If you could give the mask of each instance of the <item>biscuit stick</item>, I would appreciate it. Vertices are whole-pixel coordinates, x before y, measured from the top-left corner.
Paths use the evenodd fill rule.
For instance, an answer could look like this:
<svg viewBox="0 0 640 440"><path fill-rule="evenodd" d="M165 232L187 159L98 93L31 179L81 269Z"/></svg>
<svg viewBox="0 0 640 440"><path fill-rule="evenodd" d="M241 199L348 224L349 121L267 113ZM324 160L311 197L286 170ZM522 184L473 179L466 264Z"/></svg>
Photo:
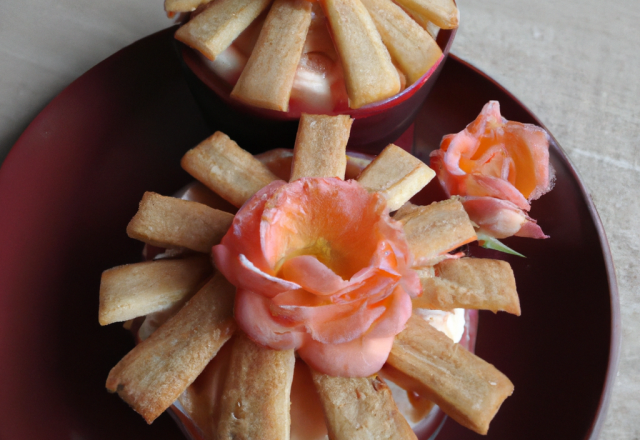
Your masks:
<svg viewBox="0 0 640 440"><path fill-rule="evenodd" d="M401 85L398 73L387 50L384 45L372 19L360 0L322 0L321 3L328 20L336 47L344 70L345 81L350 107L355 109L371 103L385 99L399 93Z"/></svg>
<svg viewBox="0 0 640 440"><path fill-rule="evenodd" d="M216 133L185 154L181 161L182 168L210 189L235 206L239 207L254 194L262 188L278 178L263 164L249 153L241 148L226 135L220 132Z"/></svg>
<svg viewBox="0 0 640 440"><path fill-rule="evenodd" d="M311 13L312 3L306 0L276 0L268 13L257 42L231 94L233 98L254 106L281 111L288 111L290 97L293 83L311 21Z"/></svg>
<svg viewBox="0 0 640 440"><path fill-rule="evenodd" d="M290 398L295 362L294 350L273 350L256 344L243 334L239 334L234 338L230 364L219 407L220 418L218 423L217 440L251 439L274 440L288 440L290 436Z"/></svg>
<svg viewBox="0 0 640 440"><path fill-rule="evenodd" d="M476 233L470 220L461 203L455 199L449 199L439 202L435 202L427 206L418 206L407 203L395 214L394 219L401 222L410 248L416 260L416 265L432 265L435 259L456 248L477 239Z"/></svg>
<svg viewBox="0 0 640 440"><path fill-rule="evenodd" d="M413 20L430 34L434 39L436 38L440 28L431 22L421 14L413 10L408 9L400 5L398 5L402 7L403 11L409 15Z"/></svg>
<svg viewBox="0 0 640 440"><path fill-rule="evenodd" d="M419 271L423 291L422 295L413 300L414 307L421 307L442 310L451 310L455 308L475 309L496 311L505 311L519 316L521 312L513 271L509 263L499 260L472 258L460 258L462 259L446 260L436 265L435 270L436 276L429 276L426 271Z"/></svg>
<svg viewBox="0 0 640 440"><path fill-rule="evenodd" d="M415 434L396 406L390 390L382 378L376 375L364 378L333 377L323 374L312 372L314 383L321 400L330 438L334 440L357 440L416 439Z"/></svg>
<svg viewBox="0 0 640 440"><path fill-rule="evenodd" d="M471 353L463 347L454 343L443 333L437 330L418 316L412 315L404 331L396 337L387 362L392 366L416 382L420 387L419 392L442 408L444 412L462 425L480 434L486 434L490 423L502 403L513 391L513 385L507 377L490 364Z"/></svg>
<svg viewBox="0 0 640 440"><path fill-rule="evenodd" d="M218 272L177 314L164 324L147 339L135 347L111 370L105 386L110 392L115 392L150 424L175 401L178 397L198 376L222 346L232 335L236 327L233 312L235 288Z"/></svg>
<svg viewBox="0 0 640 440"><path fill-rule="evenodd" d="M399 5L409 10L414 11L433 23L440 28L445 29L454 29L458 27L459 19L459 13L454 0L396 0Z"/></svg>
<svg viewBox="0 0 640 440"><path fill-rule="evenodd" d="M428 32L417 23L400 7L391 0L361 0L369 12L392 58L398 66L407 76L409 83L414 83L424 75L442 56L442 51Z"/></svg>
<svg viewBox="0 0 640 440"><path fill-rule="evenodd" d="M204 10L176 31L175 38L202 53L209 59L213 60L233 42L238 35L244 30L265 10L272 0L213 0Z"/></svg>
<svg viewBox="0 0 640 440"><path fill-rule="evenodd" d="M280 148L256 155L256 159L266 165L268 169L282 180L289 181L291 174L291 168L293 156L293 151L289 149L282 149ZM371 161L371 159L362 157L347 153L347 161L345 173L345 179L356 179L361 172Z"/></svg>
<svg viewBox="0 0 640 440"><path fill-rule="evenodd" d="M155 312L168 309L195 293L196 288L211 274L212 268L209 257L198 256L177 260L159 260L126 265L117 267L104 271L101 278L100 291L99 322L103 325L124 321Z"/></svg>
<svg viewBox="0 0 640 440"><path fill-rule="evenodd" d="M435 172L423 162L394 144L390 144L365 168L358 178L358 182L370 192L380 192L386 197L389 210L394 211L398 209L425 186L435 176Z"/></svg>
<svg viewBox="0 0 640 440"><path fill-rule="evenodd" d="M302 113L296 139L290 181L296 180L302 177L337 177L344 180L347 163L346 148L349 137L350 130L353 120L347 115L332 116L318 115L311 115Z"/></svg>
<svg viewBox="0 0 640 440"><path fill-rule="evenodd" d="M425 18L417 12L413 11L403 8L404 11L409 15L423 28L430 34L432 38L437 39L440 29L440 28L430 21Z"/></svg>
<svg viewBox="0 0 640 440"><path fill-rule="evenodd" d="M165 0L164 4L164 8L166 12L189 12L193 11L202 4L205 4L212 0Z"/></svg>
<svg viewBox="0 0 640 440"><path fill-rule="evenodd" d="M127 234L132 238L163 248L182 247L204 253L210 253L212 246L218 244L231 225L234 216L230 213L211 208L203 204L171 197L167 197L151 192L146 192L143 196L138 211L127 226Z"/></svg>

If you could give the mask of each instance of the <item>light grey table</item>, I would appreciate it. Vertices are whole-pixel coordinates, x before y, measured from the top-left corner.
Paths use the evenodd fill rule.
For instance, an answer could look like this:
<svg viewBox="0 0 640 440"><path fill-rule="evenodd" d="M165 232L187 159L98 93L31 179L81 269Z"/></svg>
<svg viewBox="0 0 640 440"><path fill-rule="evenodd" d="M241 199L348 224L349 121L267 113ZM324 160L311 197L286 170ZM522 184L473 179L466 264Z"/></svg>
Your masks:
<svg viewBox="0 0 640 440"><path fill-rule="evenodd" d="M640 0L459 0L462 23L452 52L483 70L503 85L530 108L547 126L567 152L590 190L607 232L617 270L622 314L623 339L619 371L605 425L601 435L602 440L640 440L640 291L640 266L637 261L640 250L640 56ZM0 160L5 156L20 134L43 107L69 83L110 54L140 38L170 25L162 10L162 0L113 0L106 2L83 0L3 0L0 21Z"/></svg>

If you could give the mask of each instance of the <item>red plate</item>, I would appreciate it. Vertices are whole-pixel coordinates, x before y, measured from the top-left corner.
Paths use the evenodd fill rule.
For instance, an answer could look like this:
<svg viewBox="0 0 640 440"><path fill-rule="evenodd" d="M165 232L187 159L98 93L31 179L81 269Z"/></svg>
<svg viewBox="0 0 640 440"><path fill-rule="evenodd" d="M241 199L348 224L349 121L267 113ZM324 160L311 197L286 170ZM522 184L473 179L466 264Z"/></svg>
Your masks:
<svg viewBox="0 0 640 440"><path fill-rule="evenodd" d="M97 321L99 278L103 269L140 259L141 244L126 237L125 228L146 189L169 195L191 179L178 165L182 154L210 134L182 77L172 40L172 31L165 31L142 40L112 56L78 79L45 108L19 139L0 170L0 439L177 439L182 435L167 415L148 426L116 396L108 394L103 386L109 370L133 345L130 335L118 325L101 328ZM524 314L518 318L503 314L481 313L476 352L504 372L517 387L492 423L488 439L595 439L603 421L617 365L620 335L619 304L611 257L602 226L580 180L562 150L553 141L551 159L558 176L555 189L533 204L532 215L551 238L547 240L510 239L506 244L525 254L528 259L509 258L516 274ZM506 118L541 124L527 109L488 77L453 57L448 60L416 123L414 152L425 159L444 134L461 130L490 98L499 100ZM480 437L448 420L437 439L467 439ZM494 256L493 251L471 248L475 255Z"/></svg>

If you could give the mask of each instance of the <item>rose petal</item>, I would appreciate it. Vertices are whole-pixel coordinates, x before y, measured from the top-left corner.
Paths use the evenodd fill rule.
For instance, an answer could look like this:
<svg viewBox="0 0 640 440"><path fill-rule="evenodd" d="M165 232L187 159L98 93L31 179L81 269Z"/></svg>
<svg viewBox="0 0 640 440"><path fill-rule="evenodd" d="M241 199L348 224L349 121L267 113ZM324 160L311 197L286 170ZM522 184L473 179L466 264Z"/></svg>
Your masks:
<svg viewBox="0 0 640 440"><path fill-rule="evenodd" d="M387 305L383 302L388 294L384 295L379 302L374 302L375 298L366 297L352 302L342 303L313 304L313 300L308 297L309 293L302 291L293 291L284 293L275 298L270 310L273 315L304 326L312 339L325 343L343 343L360 337L368 331L373 323L385 313Z"/></svg>
<svg viewBox="0 0 640 440"><path fill-rule="evenodd" d="M305 342L298 352L301 358L311 367L318 372L338 377L367 377L379 371L387 359L393 343L394 336L383 338L364 337L342 344L324 344L320 342L311 340Z"/></svg>
<svg viewBox="0 0 640 440"><path fill-rule="evenodd" d="M304 332L298 330L276 322L270 312L269 307L271 300L248 290L242 289L238 289L236 293L234 314L237 322L240 328L253 340L261 345L280 350L294 349L300 346L304 338Z"/></svg>
<svg viewBox="0 0 640 440"><path fill-rule="evenodd" d="M492 197L509 201L524 210L530 210L530 205L525 197L509 181L489 176L485 176L478 174L464 175L462 186L464 189L461 195L485 197Z"/></svg>
<svg viewBox="0 0 640 440"><path fill-rule="evenodd" d="M542 231L535 221L528 216L523 211L513 204L507 201L488 197L465 197L460 199L470 219L480 227L480 231L496 238L506 238L514 235L523 237L536 238L549 238Z"/></svg>
<svg viewBox="0 0 640 440"><path fill-rule="evenodd" d="M404 290L401 286L397 286L394 290L391 296L386 299L386 311L371 329L367 336L377 338L382 338L390 336L394 336L404 330L406 323L410 317L412 312L412 305L411 298Z"/></svg>
<svg viewBox="0 0 640 440"><path fill-rule="evenodd" d="M530 124L524 124L509 120L504 127L505 143L511 148L510 155L514 160L517 171L515 185L529 201L537 199L552 189L554 181L554 171L549 162L549 134L540 127ZM520 163L526 161L526 164Z"/></svg>
<svg viewBox="0 0 640 440"><path fill-rule="evenodd" d="M223 238L220 244L213 247L212 252L215 265L221 270L232 284L241 287L238 283L242 282L241 277L232 279L227 275L227 271L231 273L231 265L237 263L237 259L241 253L258 268L262 271L274 276L263 255L259 240L260 222L265 204L277 189L286 184L282 181L274 181L259 191L247 201L235 216L230 230ZM219 249L226 248L224 252ZM229 256L233 260L227 260Z"/></svg>
<svg viewBox="0 0 640 440"><path fill-rule="evenodd" d="M320 295L329 295L347 287L350 283L344 280L321 262L314 256L308 255L304 255L289 259L283 265L281 269L281 274L285 279L298 284L310 292Z"/></svg>

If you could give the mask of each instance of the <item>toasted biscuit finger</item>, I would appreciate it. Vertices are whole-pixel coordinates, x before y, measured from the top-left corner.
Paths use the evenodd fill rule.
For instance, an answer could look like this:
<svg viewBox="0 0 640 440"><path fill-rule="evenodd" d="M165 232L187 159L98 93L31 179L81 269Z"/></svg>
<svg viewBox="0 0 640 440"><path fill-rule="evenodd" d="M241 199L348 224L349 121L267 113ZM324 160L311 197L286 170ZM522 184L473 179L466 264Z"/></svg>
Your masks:
<svg viewBox="0 0 640 440"><path fill-rule="evenodd" d="M232 43L234 39L256 19L268 6L272 0L213 0L204 10L176 31L175 38L202 53L208 58L213 60Z"/></svg>
<svg viewBox="0 0 640 440"><path fill-rule="evenodd" d="M437 39L440 29L440 28L433 23L429 21L425 21L425 23L422 27L433 37L431 38Z"/></svg>
<svg viewBox="0 0 640 440"><path fill-rule="evenodd" d="M218 210L199 203L160 195L152 192L146 192L140 203L139 210L129 223L127 227L127 234L132 238L163 248L184 247L198 252L209 253L213 245L218 244L229 228L233 220L233 214Z"/></svg>
<svg viewBox="0 0 640 440"><path fill-rule="evenodd" d="M312 372L314 383L321 400L330 438L334 440L355 440L416 439L415 435L407 422L399 411L392 397L390 390L382 378L376 375L364 378L333 377L323 374Z"/></svg>
<svg viewBox="0 0 640 440"><path fill-rule="evenodd" d="M283 111L288 111L290 95L297 67L300 61L311 19L311 13L312 3L306 0L276 0L270 10L265 21L254 49L231 94L232 97L248 104L264 108Z"/></svg>
<svg viewBox="0 0 640 440"><path fill-rule="evenodd" d="M401 222L410 248L416 260L416 265L432 265L434 260L446 253L458 247L478 239L473 226L461 203L455 199L449 199L439 202L435 202L427 206L418 206L407 203L394 215L394 219Z"/></svg>
<svg viewBox="0 0 640 440"><path fill-rule="evenodd" d="M360 0L322 0L322 5L330 26L335 44L341 60L344 71L346 88L349 98L349 104L351 108L357 108L393 96L401 90L400 78L388 52L384 45L372 19Z"/></svg>
<svg viewBox="0 0 640 440"><path fill-rule="evenodd" d="M435 270L436 276L419 272L423 290L423 294L413 300L414 307L421 307L442 310L451 310L459 308L499 311L505 311L519 316L521 312L516 287L514 274L508 262L498 260L471 258L462 258L453 260L446 260L436 265Z"/></svg>
<svg viewBox="0 0 640 440"><path fill-rule="evenodd" d="M390 144L363 171L357 179L360 184L371 192L379 192L386 196L390 212L397 210L426 185L435 175L434 171L421 161L397 146Z"/></svg>
<svg viewBox="0 0 640 440"><path fill-rule="evenodd" d="M415 82L423 76L442 56L442 51L428 32L419 25L400 7L391 0L361 0L369 12L392 58L401 70L406 74L410 84Z"/></svg>
<svg viewBox="0 0 640 440"><path fill-rule="evenodd" d="M404 331L396 337L387 362L392 366L421 385L420 393L440 406L445 413L464 426L480 434L486 434L490 423L504 400L513 393L513 385L508 378L493 366L471 353L463 347L454 343L445 335L416 315L412 315Z"/></svg>
<svg viewBox="0 0 640 440"><path fill-rule="evenodd" d="M149 423L154 420L177 399L180 394L194 381L222 346L232 335L236 327L233 311L235 288L218 272L177 314L164 324L147 339L130 351L111 371L105 386L110 392L115 392Z"/></svg>
<svg viewBox="0 0 640 440"><path fill-rule="evenodd" d="M145 262L120 266L104 271L101 278L100 291L99 321L101 325L106 325L116 322L120 322L171 308L174 304L179 303L195 293L195 289L212 273L212 266L208 257L197 256L178 260L161 260Z"/></svg>
<svg viewBox="0 0 640 440"><path fill-rule="evenodd" d="M290 397L295 361L294 350L274 350L260 346L252 341L245 334L239 334L234 339L230 363L220 403L220 415L216 438L220 440L249 439L280 440L288 440L290 436Z"/></svg>
<svg viewBox="0 0 640 440"><path fill-rule="evenodd" d="M459 21L459 12L454 0L396 0L398 4L407 9L416 12L442 29L454 29L458 27Z"/></svg>
<svg viewBox="0 0 640 440"><path fill-rule="evenodd" d="M164 8L166 12L189 12L193 11L202 4L205 4L212 0L165 0L164 4Z"/></svg>
<svg viewBox="0 0 640 440"><path fill-rule="evenodd" d="M240 147L226 135L220 132L216 133L185 154L181 161L181 165L188 173L235 206L239 207L254 194L277 178L266 166Z"/></svg>
<svg viewBox="0 0 640 440"><path fill-rule="evenodd" d="M385 363L378 374L385 380L392 392L394 400L399 409L409 422L418 423L428 415L435 405L432 401L420 395L416 390L422 389L419 384L415 386L415 381L409 379L408 383L404 378L407 377L394 368Z"/></svg>
<svg viewBox="0 0 640 440"><path fill-rule="evenodd" d="M344 180L347 163L346 148L349 137L350 130L353 120L347 115L330 116L320 115L311 115L302 113L296 139L290 182L303 177L337 177Z"/></svg>
<svg viewBox="0 0 640 440"><path fill-rule="evenodd" d="M417 23L430 34L432 38L436 39L439 32L440 28L435 25L435 24L431 22L423 15L414 10L407 9L401 5L399 5L403 10L406 13Z"/></svg>
<svg viewBox="0 0 640 440"><path fill-rule="evenodd" d="M280 148L256 155L256 159L266 165L269 170L282 180L288 181L290 180L293 151L289 149L284 149ZM347 153L347 162L345 174L345 179L356 179L362 171L371 161L371 159L355 155L352 153Z"/></svg>
<svg viewBox="0 0 640 440"><path fill-rule="evenodd" d="M405 6L399 5L410 17L431 35L434 40L437 39L438 33L439 35L440 28L432 22L428 20L425 16L414 10L407 9Z"/></svg>

